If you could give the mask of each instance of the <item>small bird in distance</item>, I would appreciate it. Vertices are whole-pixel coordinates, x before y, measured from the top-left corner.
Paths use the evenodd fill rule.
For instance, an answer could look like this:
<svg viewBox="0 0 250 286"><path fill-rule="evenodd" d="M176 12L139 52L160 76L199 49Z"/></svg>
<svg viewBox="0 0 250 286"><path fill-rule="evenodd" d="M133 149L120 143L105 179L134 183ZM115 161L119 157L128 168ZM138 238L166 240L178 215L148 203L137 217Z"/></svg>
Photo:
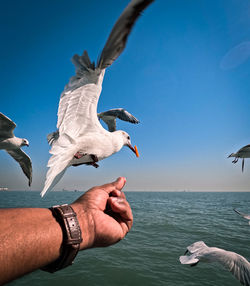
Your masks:
<svg viewBox="0 0 250 286"><path fill-rule="evenodd" d="M242 158L242 173L244 170L244 159L246 158L250 158L250 144L248 145L247 145L238 150L236 153L231 153L228 157L228 158L232 157L236 157L235 158L232 162L233 164L237 163L239 158Z"/></svg>
<svg viewBox="0 0 250 286"><path fill-rule="evenodd" d="M2 113L0 113L0 149L4 150L14 159L18 162L24 173L28 179L28 184L30 187L32 180L32 163L30 157L23 151L22 151L21 147L25 146L29 146L29 144L28 140L23 138L19 138L14 135L14 129L16 128L16 124L9 118Z"/></svg>

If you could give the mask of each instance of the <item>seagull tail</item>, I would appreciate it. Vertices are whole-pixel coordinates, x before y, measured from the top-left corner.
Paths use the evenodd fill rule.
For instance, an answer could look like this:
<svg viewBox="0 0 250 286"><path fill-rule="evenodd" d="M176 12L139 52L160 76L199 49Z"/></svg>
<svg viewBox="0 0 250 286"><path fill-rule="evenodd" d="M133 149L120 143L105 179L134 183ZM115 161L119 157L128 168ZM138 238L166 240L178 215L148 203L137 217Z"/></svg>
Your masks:
<svg viewBox="0 0 250 286"><path fill-rule="evenodd" d="M198 265L196 264L200 261L198 260L200 259L196 258L196 254L193 254L189 256L184 255L186 256L180 256L179 261L180 259L181 264L190 264L188 265L193 266Z"/></svg>
<svg viewBox="0 0 250 286"><path fill-rule="evenodd" d="M209 247L202 241L198 241L196 242L191 245L187 247L188 250L191 254L200 250Z"/></svg>
<svg viewBox="0 0 250 286"><path fill-rule="evenodd" d="M208 248L208 246L202 241L198 241L187 247L187 251L185 254L188 252L192 255L186 255L182 256L181 255L179 259L182 264L189 264L190 266L194 266L198 264L199 260L197 257L198 257L200 251L203 250L205 249L203 248Z"/></svg>
<svg viewBox="0 0 250 286"><path fill-rule="evenodd" d="M53 178L49 178L48 175L46 179L45 185L41 193L40 192L41 197L45 197L44 196L46 193L47 192L53 189L53 187L57 184L64 174L67 168L67 167L65 168L58 174Z"/></svg>
<svg viewBox="0 0 250 286"><path fill-rule="evenodd" d="M41 193L40 193L42 198L48 190L49 191L57 184L64 174L66 170L70 165L70 161L71 161L75 152L75 150L71 148L68 148L67 145L63 146L62 145L58 145L58 143L61 138L61 136L58 141L54 142L57 144L53 144L52 148L51 148L50 152L52 155L49 160L47 165L49 169L46 175L46 178L44 187ZM62 136L62 139L65 139L67 137Z"/></svg>
<svg viewBox="0 0 250 286"><path fill-rule="evenodd" d="M87 72L90 70L95 70L95 62L93 62L91 63L89 56L86 50L85 50L81 56L80 56L77 54L74 55L71 60L74 65L76 69L76 75L80 77L81 77Z"/></svg>

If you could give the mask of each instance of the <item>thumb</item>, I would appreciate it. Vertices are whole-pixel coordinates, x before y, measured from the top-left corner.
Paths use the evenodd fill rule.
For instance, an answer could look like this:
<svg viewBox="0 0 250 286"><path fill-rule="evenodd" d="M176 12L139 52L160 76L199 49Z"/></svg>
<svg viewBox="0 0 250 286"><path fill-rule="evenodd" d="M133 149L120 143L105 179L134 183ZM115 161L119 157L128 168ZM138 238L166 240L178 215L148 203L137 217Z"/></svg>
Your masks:
<svg viewBox="0 0 250 286"><path fill-rule="evenodd" d="M124 177L119 177L114 183L113 181L113 185L117 188L115 189L121 190L124 186L126 182L126 178Z"/></svg>

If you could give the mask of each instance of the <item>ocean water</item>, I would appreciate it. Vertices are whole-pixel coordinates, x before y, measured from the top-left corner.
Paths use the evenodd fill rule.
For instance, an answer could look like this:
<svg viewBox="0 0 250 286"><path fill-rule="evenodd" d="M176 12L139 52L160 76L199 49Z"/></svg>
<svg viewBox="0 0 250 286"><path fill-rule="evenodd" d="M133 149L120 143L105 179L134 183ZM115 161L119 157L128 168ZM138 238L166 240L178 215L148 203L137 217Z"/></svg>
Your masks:
<svg viewBox="0 0 250 286"><path fill-rule="evenodd" d="M250 227L247 221L234 212L233 207L250 214L250 193L233 192L126 192L126 196L132 207L134 218L134 224L130 232L125 239L113 246L106 248L97 248L79 252L74 265L53 274L48 273L38 270L8 284L13 286L30 285L71 285L101 285L105 286L128 285L149 285L188 286L203 285L224 286L241 285L230 272L223 269L220 265L201 263L194 267L179 264L179 256L184 254L186 247L196 241L202 240L209 246L215 246L237 252L250 261ZM51 192L42 200L37 192L26 192L0 192L0 207L47 207L60 203L72 203L81 193L79 192Z"/></svg>

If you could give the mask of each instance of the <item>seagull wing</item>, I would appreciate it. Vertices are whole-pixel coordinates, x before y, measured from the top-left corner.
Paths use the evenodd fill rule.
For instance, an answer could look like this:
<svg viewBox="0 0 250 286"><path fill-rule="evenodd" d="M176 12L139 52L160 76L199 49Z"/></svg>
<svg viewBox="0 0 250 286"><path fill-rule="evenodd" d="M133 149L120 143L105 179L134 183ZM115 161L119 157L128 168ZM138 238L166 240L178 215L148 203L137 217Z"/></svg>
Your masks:
<svg viewBox="0 0 250 286"><path fill-rule="evenodd" d="M58 112L58 118L57 127L59 131L59 136L66 134L74 139L93 130L96 132L103 132L104 129L101 125L97 117L97 106L99 98L101 91L101 83L94 83L90 82L89 84L86 84L76 89L68 91L62 94L59 105ZM99 76L96 71L96 81L98 82L100 76L101 77L100 81L102 81L102 77L105 75L103 70Z"/></svg>
<svg viewBox="0 0 250 286"><path fill-rule="evenodd" d="M138 124L139 122L139 120L134 117L134 116L124 109L122 108L118 108L116 109L112 109L98 114L99 119L102 119L108 126L110 132L112 132L116 130L116 118L118 118L124 121L127 121L131 123Z"/></svg>
<svg viewBox="0 0 250 286"><path fill-rule="evenodd" d="M250 286L250 263L242 256L234 252L218 249L216 253L217 254L213 254L215 260L216 260L220 263L228 270L244 285Z"/></svg>
<svg viewBox="0 0 250 286"><path fill-rule="evenodd" d="M99 119L102 119L107 125L110 132L112 132L116 131L116 117L110 116L105 116L99 117L99 113L98 115Z"/></svg>
<svg viewBox="0 0 250 286"><path fill-rule="evenodd" d="M14 137L13 130L15 129L16 125L13 121L6 116L4 114L0 113L0 138L9 138Z"/></svg>
<svg viewBox="0 0 250 286"><path fill-rule="evenodd" d="M32 163L30 157L24 152L20 149L16 149L14 150L9 150L7 151L20 165L24 173L29 180L29 186L31 185L32 179Z"/></svg>
<svg viewBox="0 0 250 286"><path fill-rule="evenodd" d="M124 49L127 41L127 38L131 31L136 21L142 12L148 5L155 0L132 0L125 9L118 19L113 28L104 47L100 56L97 65L99 69L104 69L111 65L118 57Z"/></svg>
<svg viewBox="0 0 250 286"><path fill-rule="evenodd" d="M97 68L90 60L86 51L84 51L83 56L75 55L72 60L76 68L76 76L72 77L61 96L58 111L58 120L57 127L59 130L59 134L66 133L74 138L85 133L86 127L90 130L96 128L103 129L97 118L97 114L96 109L101 91L101 87L105 69L113 63L122 52L125 47L129 33L141 13L154 0L132 0L125 9L115 24L103 49L98 61Z"/></svg>
<svg viewBox="0 0 250 286"><path fill-rule="evenodd" d="M140 121L136 118L130 113L124 109L117 109L115 110L114 108L115 113L116 111L117 116L120 120L127 121L134 124L138 124L139 122Z"/></svg>
<svg viewBox="0 0 250 286"><path fill-rule="evenodd" d="M248 220L250 220L250 215L246 214L241 212L236 209L233 209L235 212L244 218Z"/></svg>
<svg viewBox="0 0 250 286"><path fill-rule="evenodd" d="M103 129L97 117L97 105L102 87L102 82L105 70L95 69L93 64L91 64L89 57L85 50L82 56L75 55L73 58L73 62L76 68L76 75L71 79L69 84L65 88L61 95L58 111L58 120L57 125L59 136L66 134L75 139L85 133L97 128L101 131Z"/></svg>
<svg viewBox="0 0 250 286"><path fill-rule="evenodd" d="M250 144L248 145L247 145L238 150L237 154L240 156L241 154L243 158L246 157L244 158L249 158L250 156Z"/></svg>

